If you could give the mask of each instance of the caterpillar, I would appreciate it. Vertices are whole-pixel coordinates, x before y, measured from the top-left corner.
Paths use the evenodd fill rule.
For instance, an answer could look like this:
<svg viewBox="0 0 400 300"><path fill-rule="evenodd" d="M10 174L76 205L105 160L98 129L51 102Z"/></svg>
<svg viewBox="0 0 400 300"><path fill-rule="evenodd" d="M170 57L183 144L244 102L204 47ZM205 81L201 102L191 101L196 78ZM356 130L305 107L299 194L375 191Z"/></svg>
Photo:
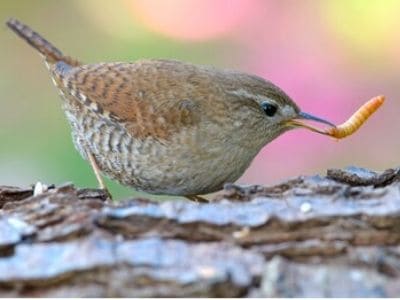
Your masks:
<svg viewBox="0 0 400 300"><path fill-rule="evenodd" d="M368 118L384 103L385 97L383 96L378 96L373 98L360 107L347 121L335 127L325 130L325 134L338 139L341 139L352 134L357 131Z"/></svg>

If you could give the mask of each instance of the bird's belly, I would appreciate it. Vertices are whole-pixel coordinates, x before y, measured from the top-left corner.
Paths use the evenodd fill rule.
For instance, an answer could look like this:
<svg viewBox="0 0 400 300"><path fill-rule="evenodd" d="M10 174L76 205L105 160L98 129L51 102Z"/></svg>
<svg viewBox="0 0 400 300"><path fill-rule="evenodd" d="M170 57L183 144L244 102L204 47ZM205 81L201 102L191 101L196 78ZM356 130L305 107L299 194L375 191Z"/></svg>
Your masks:
<svg viewBox="0 0 400 300"><path fill-rule="evenodd" d="M67 117L71 123L73 140L76 148L86 160L86 148L93 154L100 169L107 176L118 181L122 184L143 191L156 194L185 195L205 194L220 190L225 182L233 182L242 174L251 161L254 155L249 155L249 159L242 159L247 153L238 153L237 149L227 149L221 152L217 146L214 150L207 145L203 145L197 141L188 141L179 136L167 142L155 140L151 138L141 139L135 139L123 127L93 116L88 112L80 116L70 111L66 110Z"/></svg>

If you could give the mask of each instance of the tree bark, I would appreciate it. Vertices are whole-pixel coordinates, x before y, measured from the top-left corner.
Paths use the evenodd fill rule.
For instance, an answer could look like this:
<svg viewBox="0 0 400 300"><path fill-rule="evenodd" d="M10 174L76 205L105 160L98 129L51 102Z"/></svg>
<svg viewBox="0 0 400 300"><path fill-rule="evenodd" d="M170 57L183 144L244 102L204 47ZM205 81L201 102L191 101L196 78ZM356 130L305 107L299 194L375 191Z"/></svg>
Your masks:
<svg viewBox="0 0 400 300"><path fill-rule="evenodd" d="M76 188L70 185L53 188L33 196L33 189L0 186L0 296L17 297L21 296L40 297L178 297L234 297L247 296L270 297L400 297L400 169L392 169L379 173L357 168L343 170L328 170L327 176L302 176L271 187L227 185L214 202L206 204L194 203L182 200L155 202L145 199L134 199L117 203L110 202L101 190Z"/></svg>

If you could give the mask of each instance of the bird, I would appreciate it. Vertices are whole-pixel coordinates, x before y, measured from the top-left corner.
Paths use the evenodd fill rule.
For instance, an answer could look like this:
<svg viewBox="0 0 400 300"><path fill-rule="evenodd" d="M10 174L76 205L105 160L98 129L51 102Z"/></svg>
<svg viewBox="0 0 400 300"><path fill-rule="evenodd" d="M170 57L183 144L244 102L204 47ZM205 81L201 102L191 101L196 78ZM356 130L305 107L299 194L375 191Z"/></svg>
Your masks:
<svg viewBox="0 0 400 300"><path fill-rule="evenodd" d="M271 82L258 76L231 69L224 69L175 60L157 59L143 59L132 62L112 62L85 64L74 58L66 55L31 28L14 18L10 18L6 23L8 27L29 44L43 57L52 79L62 98L62 107L71 128L73 144L82 157L90 163L100 188L108 192L102 176L106 176L126 186L152 194L183 196L194 201L207 202L203 195L221 190L225 184L235 182L245 171L262 148L283 133L296 128L307 127L306 122L311 120L335 127L332 122L301 111L298 105L281 89Z"/></svg>

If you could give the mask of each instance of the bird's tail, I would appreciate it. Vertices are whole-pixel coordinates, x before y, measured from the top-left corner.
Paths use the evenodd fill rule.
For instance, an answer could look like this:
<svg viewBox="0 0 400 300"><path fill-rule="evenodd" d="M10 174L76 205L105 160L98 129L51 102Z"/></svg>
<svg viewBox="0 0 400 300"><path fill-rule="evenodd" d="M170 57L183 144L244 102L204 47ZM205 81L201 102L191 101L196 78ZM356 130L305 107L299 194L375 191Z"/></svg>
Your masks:
<svg viewBox="0 0 400 300"><path fill-rule="evenodd" d="M6 22L7 26L39 52L45 59L47 63L53 64L62 61L72 66L77 66L82 64L78 61L68 56L64 56L61 51L54 46L40 35L34 31L28 26L13 18L11 18Z"/></svg>

